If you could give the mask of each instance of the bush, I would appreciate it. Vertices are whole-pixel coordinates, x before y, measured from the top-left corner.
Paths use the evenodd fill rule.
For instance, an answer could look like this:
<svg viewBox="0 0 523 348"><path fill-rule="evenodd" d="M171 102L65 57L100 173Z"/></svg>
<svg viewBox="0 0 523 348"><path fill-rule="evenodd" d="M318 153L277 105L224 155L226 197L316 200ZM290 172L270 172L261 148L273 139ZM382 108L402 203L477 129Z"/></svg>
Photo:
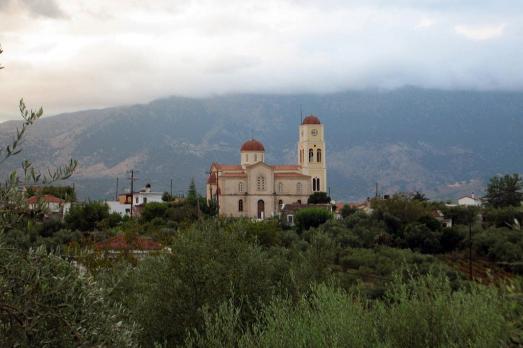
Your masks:
<svg viewBox="0 0 523 348"><path fill-rule="evenodd" d="M478 254L489 257L492 261L507 262L514 262L523 261L523 233L520 231L511 230L506 228L498 228L496 229L490 229L481 231L473 236L473 245Z"/></svg>
<svg viewBox="0 0 523 348"><path fill-rule="evenodd" d="M330 204L331 200L331 198L324 192L314 192L313 194L309 196L307 203L310 204Z"/></svg>
<svg viewBox="0 0 523 348"><path fill-rule="evenodd" d="M89 202L81 205L73 205L65 217L65 220L67 227L73 230L87 231L91 231L96 228L98 223L105 219L109 218L109 209L108 205L102 202Z"/></svg>
<svg viewBox="0 0 523 348"><path fill-rule="evenodd" d="M169 207L168 204L164 203L156 202L151 202L146 204L145 204L141 213L141 220L144 222L148 222L156 218L165 218L166 212Z"/></svg>
<svg viewBox="0 0 523 348"><path fill-rule="evenodd" d="M318 208L312 207L310 208L305 208L301 209L296 213L295 218L295 223L297 228L299 232L310 229L312 227L317 227L326 222L332 218L332 213L324 208Z"/></svg>
<svg viewBox="0 0 523 348"><path fill-rule="evenodd" d="M127 321L127 313L119 306L107 300L107 295L89 276L83 276L71 264L41 248L35 251L12 251L0 246L0 317L0 347L28 347L109 346L129 347L136 346L135 336L138 331L136 326Z"/></svg>
<svg viewBox="0 0 523 348"><path fill-rule="evenodd" d="M283 252L269 252L259 246L245 240L245 233L229 231L230 225L218 229L217 224L205 223L177 233L172 244L172 253L148 258L139 263L128 279L118 283L125 287L122 291L116 289L116 294L125 293L123 300L134 315L135 320L144 328L141 338L142 346L151 346L156 342L161 342L169 346L182 343L188 329L192 328L199 329L203 323L203 312L205 308L214 311L223 302L233 294L249 305L241 310L242 319L248 321L252 319L255 311L275 293L283 293L285 289L293 287L289 273L290 266Z"/></svg>
<svg viewBox="0 0 523 348"><path fill-rule="evenodd" d="M471 284L468 289L453 290L447 277L429 274L416 278L395 276L384 300L370 302L355 292L347 292L325 284L312 286L310 294L302 296L297 303L285 298L276 298L259 313L253 325L245 327L240 318L241 307L231 301L223 303L216 312L205 312L205 328L203 332L193 331L185 344L190 347L213 347L228 346L251 347L409 347L417 348L432 347L494 347L506 345L509 337L508 322L509 307L501 293L496 289Z"/></svg>

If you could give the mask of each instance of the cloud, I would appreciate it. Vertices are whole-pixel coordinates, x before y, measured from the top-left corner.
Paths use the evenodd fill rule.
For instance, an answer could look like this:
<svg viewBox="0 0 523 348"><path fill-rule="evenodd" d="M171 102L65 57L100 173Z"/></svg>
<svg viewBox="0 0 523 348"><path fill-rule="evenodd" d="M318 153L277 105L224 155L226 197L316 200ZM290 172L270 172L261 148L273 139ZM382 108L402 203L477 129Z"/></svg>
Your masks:
<svg viewBox="0 0 523 348"><path fill-rule="evenodd" d="M38 16L53 18L62 18L66 16L58 5L55 0L0 0L0 11L4 10L9 9L13 11L19 11L23 10L27 11L33 15Z"/></svg>
<svg viewBox="0 0 523 348"><path fill-rule="evenodd" d="M504 34L505 24L500 24L498 25L475 26L459 25L455 25L454 29L456 33L465 37L468 39L476 41L481 41L493 39L501 37Z"/></svg>
<svg viewBox="0 0 523 348"><path fill-rule="evenodd" d="M9 86L0 92L0 120L16 116L17 100L23 96L31 106L43 105L48 114L89 108L138 103L169 95L200 96L237 92L272 93L320 93L363 88L393 88L405 85L449 89L490 89L523 90L523 38L517 34L523 32L522 1L463 0L459 2L447 0L326 0L321 2L309 0L231 0L220 2L213 0L174 1L170 0L84 0L72 1L0 0L0 42L5 52L1 57L0 86ZM61 14L70 20L53 20Z"/></svg>

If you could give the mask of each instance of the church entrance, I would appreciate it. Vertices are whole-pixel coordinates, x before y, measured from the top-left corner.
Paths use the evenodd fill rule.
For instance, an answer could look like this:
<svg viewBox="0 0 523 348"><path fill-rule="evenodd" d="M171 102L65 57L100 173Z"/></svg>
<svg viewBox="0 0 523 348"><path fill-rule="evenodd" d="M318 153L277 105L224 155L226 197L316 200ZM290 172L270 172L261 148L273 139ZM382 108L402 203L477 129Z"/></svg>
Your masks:
<svg viewBox="0 0 523 348"><path fill-rule="evenodd" d="M265 215L264 208L264 202L263 200L259 200L257 204L258 209L257 210L257 215L258 219L264 219Z"/></svg>

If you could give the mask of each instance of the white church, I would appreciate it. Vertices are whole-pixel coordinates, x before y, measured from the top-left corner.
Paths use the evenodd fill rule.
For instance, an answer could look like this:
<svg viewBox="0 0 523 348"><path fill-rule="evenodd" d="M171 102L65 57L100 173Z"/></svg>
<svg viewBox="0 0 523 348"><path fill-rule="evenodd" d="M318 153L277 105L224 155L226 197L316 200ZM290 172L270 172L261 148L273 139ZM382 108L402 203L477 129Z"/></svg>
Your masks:
<svg viewBox="0 0 523 348"><path fill-rule="evenodd" d="M241 217L246 217L262 219L278 215L284 204L299 203L306 203L309 196L315 192L326 192L327 187L326 153L324 127L317 116L311 115L304 118L299 128L299 139L297 147L297 164L281 165L270 165L265 162L265 147L260 141L253 139L246 141L240 148L240 164L229 164L213 163L210 168L206 191L207 201L216 200L220 216Z"/></svg>

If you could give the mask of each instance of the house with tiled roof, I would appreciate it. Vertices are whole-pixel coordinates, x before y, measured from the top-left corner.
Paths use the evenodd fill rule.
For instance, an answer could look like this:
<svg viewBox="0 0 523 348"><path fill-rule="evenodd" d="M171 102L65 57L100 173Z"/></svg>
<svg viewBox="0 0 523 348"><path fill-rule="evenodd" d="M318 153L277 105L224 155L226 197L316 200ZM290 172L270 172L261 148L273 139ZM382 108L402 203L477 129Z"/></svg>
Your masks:
<svg viewBox="0 0 523 348"><path fill-rule="evenodd" d="M35 195L28 198L26 202L30 210L39 210L43 211L46 216L53 216L62 218L68 211L70 207L70 203L66 202L62 199L50 194L46 194L42 195Z"/></svg>
<svg viewBox="0 0 523 348"><path fill-rule="evenodd" d="M315 192L327 192L327 177L324 134L324 126L316 116L310 115L305 118L299 127L299 140L297 146L297 164L271 165L265 162L265 147L260 141L253 139L244 142L240 149L240 164L233 164L211 163L207 184L207 201L215 200L221 216L240 217L248 217L262 219L279 215L283 206L287 204L299 204L306 203L310 195Z"/></svg>

